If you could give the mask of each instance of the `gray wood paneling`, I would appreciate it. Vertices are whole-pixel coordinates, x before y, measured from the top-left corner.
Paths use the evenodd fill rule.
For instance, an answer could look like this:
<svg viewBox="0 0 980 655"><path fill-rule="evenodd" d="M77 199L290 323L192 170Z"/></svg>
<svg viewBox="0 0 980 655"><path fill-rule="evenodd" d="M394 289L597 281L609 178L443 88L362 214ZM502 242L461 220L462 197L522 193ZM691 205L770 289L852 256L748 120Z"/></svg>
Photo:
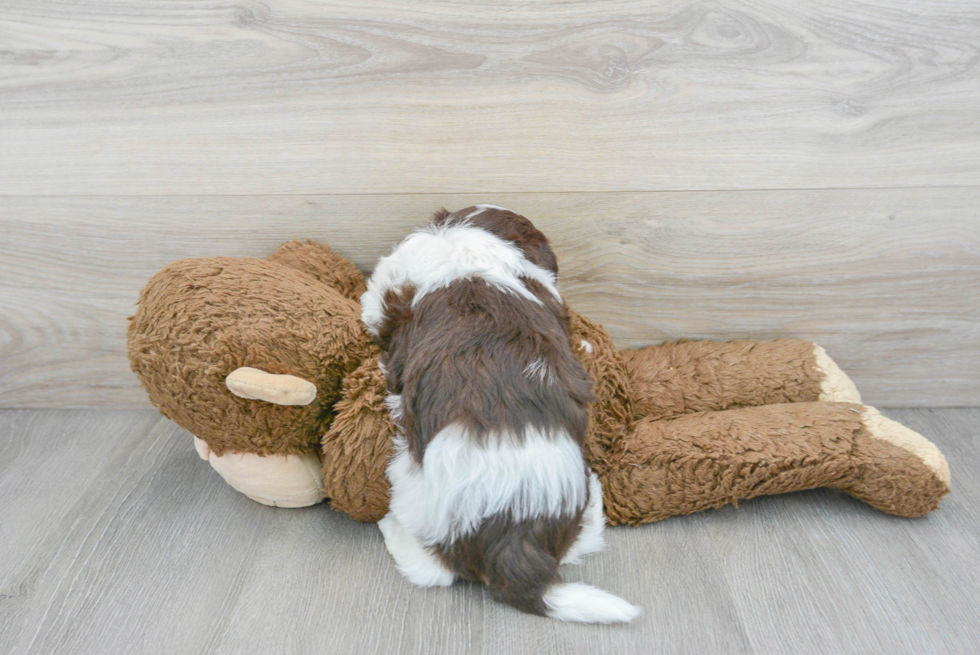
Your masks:
<svg viewBox="0 0 980 655"><path fill-rule="evenodd" d="M868 402L888 406L968 405L980 403L980 188L590 194L378 195L369 196L0 198L0 359L0 406L77 406L146 407L145 397L125 363L124 324L146 279L172 260L195 256L265 256L286 239L311 238L331 244L366 270L398 240L441 205L457 208L485 200L526 213L551 237L560 260L562 288L578 311L604 324L622 348L677 338L747 338L804 337L820 342L854 378Z"/></svg>
<svg viewBox="0 0 980 655"><path fill-rule="evenodd" d="M557 2L287 0L233 2L5 0L0 21L0 194L226 194L592 191L977 185L980 162L980 20L976 1L865 0L725 2L624 0Z"/></svg>
<svg viewBox="0 0 980 655"><path fill-rule="evenodd" d="M467 583L430 591L413 588L396 572L375 525L356 523L324 506L295 510L273 509L253 503L228 487L194 452L189 435L151 411L3 410L0 420L0 652L29 655L35 653L387 653L538 655L576 653L805 654L866 653L974 653L980 650L980 574L975 564L980 545L980 409L915 410L887 412L935 442L947 454L954 487L937 512L915 521L888 517L839 492L815 491L756 499L739 505L642 526L610 529L607 549L563 573L567 580L585 580L641 604L645 613L630 626L573 626L522 614L490 600L482 588Z"/></svg>

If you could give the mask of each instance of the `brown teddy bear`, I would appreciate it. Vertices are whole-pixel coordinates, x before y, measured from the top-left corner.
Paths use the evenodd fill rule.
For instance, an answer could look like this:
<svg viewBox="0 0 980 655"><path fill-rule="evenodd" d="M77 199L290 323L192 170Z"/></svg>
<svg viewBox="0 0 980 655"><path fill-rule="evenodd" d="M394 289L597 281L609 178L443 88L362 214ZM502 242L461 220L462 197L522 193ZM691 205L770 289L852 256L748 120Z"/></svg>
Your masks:
<svg viewBox="0 0 980 655"><path fill-rule="evenodd" d="M365 288L364 278L351 262L318 243L289 242L266 259L222 258L180 260L155 275L143 290L128 329L129 362L159 411L195 435L196 450L235 488L258 502L285 507L307 506L329 498L332 507L362 521L377 521L386 514L389 488L385 473L395 429L385 407L386 381L378 366L378 349L361 324L359 299ZM942 454L930 441L862 404L856 388L820 347L803 340L668 343L637 350L618 351L602 327L572 312L572 343L595 385L585 457L602 480L605 510L610 524L637 524L720 506L761 495L821 487L839 488L889 514L912 517L929 513L949 490L950 471Z"/></svg>

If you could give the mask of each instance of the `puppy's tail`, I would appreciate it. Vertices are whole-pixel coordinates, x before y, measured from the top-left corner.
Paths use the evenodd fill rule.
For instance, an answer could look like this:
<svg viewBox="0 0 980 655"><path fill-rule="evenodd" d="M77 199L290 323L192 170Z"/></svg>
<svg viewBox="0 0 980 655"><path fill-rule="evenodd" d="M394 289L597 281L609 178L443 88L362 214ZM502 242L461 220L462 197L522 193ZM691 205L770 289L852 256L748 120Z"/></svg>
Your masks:
<svg viewBox="0 0 980 655"><path fill-rule="evenodd" d="M548 588L543 597L543 602L546 607L546 615L557 620L591 623L612 623L629 622L640 614L640 608L630 604L626 601L607 592L583 583L559 583Z"/></svg>
<svg viewBox="0 0 980 655"><path fill-rule="evenodd" d="M641 609L609 593L583 583L563 583L558 575L558 559L536 546L534 538L509 540L485 555L482 577L494 598L526 612L550 617L558 620L591 623L612 623L629 622L640 613Z"/></svg>

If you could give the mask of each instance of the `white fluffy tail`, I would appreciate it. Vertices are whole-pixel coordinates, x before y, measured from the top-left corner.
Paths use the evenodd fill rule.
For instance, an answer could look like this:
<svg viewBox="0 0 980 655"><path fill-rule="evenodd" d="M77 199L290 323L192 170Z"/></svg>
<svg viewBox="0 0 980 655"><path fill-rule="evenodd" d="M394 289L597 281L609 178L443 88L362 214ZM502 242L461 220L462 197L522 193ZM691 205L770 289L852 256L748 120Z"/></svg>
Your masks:
<svg viewBox="0 0 980 655"><path fill-rule="evenodd" d="M558 620L589 623L612 623L629 622L641 613L641 609L607 592L583 583L562 583L551 586L542 598L547 608L547 616Z"/></svg>

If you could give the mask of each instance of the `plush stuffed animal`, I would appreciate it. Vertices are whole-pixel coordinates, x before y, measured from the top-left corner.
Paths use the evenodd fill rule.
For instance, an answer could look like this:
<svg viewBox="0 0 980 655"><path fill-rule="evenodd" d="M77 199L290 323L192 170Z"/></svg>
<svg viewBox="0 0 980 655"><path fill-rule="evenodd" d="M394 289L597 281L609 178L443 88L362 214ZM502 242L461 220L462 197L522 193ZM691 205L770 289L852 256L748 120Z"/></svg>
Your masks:
<svg viewBox="0 0 980 655"><path fill-rule="evenodd" d="M378 366L378 348L361 325L359 299L366 286L354 264L318 243L290 242L265 260L237 258L188 259L176 262L155 275L144 288L128 330L129 360L154 405L165 415L195 435L196 450L235 488L260 503L295 508L328 499L333 507L361 521L377 521L387 513L388 485L385 475L394 429L385 404L385 379ZM666 343L637 350L618 351L602 327L572 312L571 341L595 385L585 457L602 480L605 511L611 524L637 524L720 506L761 495L822 487L841 489L889 515L912 517L929 513L949 490L950 471L942 454L930 441L862 404L855 386L818 345L801 340Z"/></svg>

